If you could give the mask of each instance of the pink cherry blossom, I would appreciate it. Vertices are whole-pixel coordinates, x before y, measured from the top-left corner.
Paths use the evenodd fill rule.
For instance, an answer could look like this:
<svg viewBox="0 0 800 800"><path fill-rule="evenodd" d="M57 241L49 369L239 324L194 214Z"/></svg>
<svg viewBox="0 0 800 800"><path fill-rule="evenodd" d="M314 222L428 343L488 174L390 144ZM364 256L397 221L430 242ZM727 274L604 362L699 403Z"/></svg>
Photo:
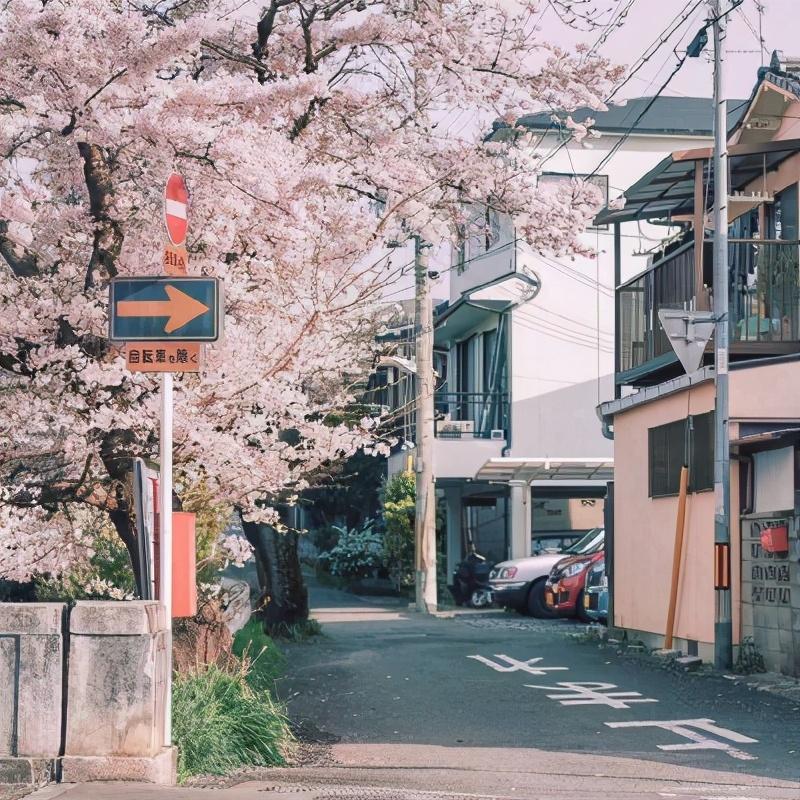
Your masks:
<svg viewBox="0 0 800 800"><path fill-rule="evenodd" d="M580 107L600 109L620 71L587 52L570 54L531 34L528 22L539 3L492 0L372 0L308 3L267 0L261 17L238 0L143 4L122 0L16 0L4 7L0 42L0 358L0 574L19 578L66 569L86 543L73 510L86 505L106 511L133 553L129 469L132 456L157 457L158 379L126 370L120 348L108 342L108 283L113 276L160 274L163 242L162 195L167 174L180 171L191 190L189 230L190 272L219 277L225 285L225 340L207 348L203 371L176 378L175 466L186 480L202 479L250 520L275 520L273 504L312 483L329 463L377 442L372 419L343 421L341 410L356 398L372 363L375 331L381 322L380 291L408 265L391 262L385 243L417 235L436 243L456 237L465 202L487 201L517 218L520 234L536 249L557 254L576 250L576 235L595 212L596 194L584 184L540 187L541 158L531 139L511 128L489 143L483 137L495 119L512 120L536 110L565 115ZM449 131L444 121L466 108L477 122L473 132ZM236 542L230 557L246 555Z"/></svg>

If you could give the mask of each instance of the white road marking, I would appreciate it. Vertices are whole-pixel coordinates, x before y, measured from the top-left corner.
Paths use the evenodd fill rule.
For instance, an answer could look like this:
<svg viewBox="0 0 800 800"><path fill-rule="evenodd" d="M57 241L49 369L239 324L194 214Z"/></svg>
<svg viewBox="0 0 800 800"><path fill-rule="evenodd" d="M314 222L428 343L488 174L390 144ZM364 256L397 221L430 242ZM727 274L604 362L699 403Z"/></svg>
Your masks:
<svg viewBox="0 0 800 800"><path fill-rule="evenodd" d="M495 654L495 658L507 663L502 664L480 655L471 655L466 657L482 663L496 671L506 673L522 671L532 675L542 676L552 671L565 671L569 668L560 666L550 667L543 667L535 666L544 659L542 658L533 658L526 661L519 661L503 654Z"/></svg>
<svg viewBox="0 0 800 800"><path fill-rule="evenodd" d="M603 705L618 709L628 709L632 703L655 703L659 700L643 697L639 692L621 691L610 691L618 688L616 684L597 682L560 682L555 686L525 685L529 688L548 690L554 690L559 693L546 695L551 699L557 699L561 705L569 706L578 705Z"/></svg>
<svg viewBox="0 0 800 800"><path fill-rule="evenodd" d="M658 727L690 740L686 743L663 745L658 745L659 749L666 751L682 751L710 749L724 751L733 758L740 760L757 760L757 757L733 747L729 742L742 743L757 743L758 740L718 726L710 719L689 719L691 720L650 721L606 722L605 725L612 728L631 728ZM718 739L710 738L699 731L718 737ZM729 741L719 741L725 738Z"/></svg>

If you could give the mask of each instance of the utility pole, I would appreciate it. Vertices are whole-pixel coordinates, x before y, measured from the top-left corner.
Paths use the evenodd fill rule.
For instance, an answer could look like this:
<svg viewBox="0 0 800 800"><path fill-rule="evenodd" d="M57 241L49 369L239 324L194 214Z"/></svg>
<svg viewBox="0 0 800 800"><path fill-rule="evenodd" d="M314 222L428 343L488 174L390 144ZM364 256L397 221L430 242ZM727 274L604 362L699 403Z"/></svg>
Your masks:
<svg viewBox="0 0 800 800"><path fill-rule="evenodd" d="M719 669L729 669L732 665L732 620L730 574L730 490L728 368L729 356L729 277L728 254L728 194L727 111L724 75L727 16L727 0L711 0L714 37L714 99L715 115L714 136L714 238L713 299L715 322L715 382L716 386L714 460L715 528L715 666Z"/></svg>
<svg viewBox="0 0 800 800"><path fill-rule="evenodd" d="M427 245L416 235L415 240L415 314L416 410L416 469L415 544L416 610L425 613L437 610L437 563L435 518L436 502L433 466L434 426L433 314L428 268Z"/></svg>

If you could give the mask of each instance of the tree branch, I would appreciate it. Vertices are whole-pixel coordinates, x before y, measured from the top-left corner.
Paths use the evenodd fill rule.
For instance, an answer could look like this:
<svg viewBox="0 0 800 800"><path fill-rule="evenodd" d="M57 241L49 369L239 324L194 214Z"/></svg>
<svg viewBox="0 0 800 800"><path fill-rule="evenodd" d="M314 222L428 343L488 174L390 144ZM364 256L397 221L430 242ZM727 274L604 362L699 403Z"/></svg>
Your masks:
<svg viewBox="0 0 800 800"><path fill-rule="evenodd" d="M296 0L271 0L270 5L264 15L259 21L257 25L258 40L252 44L253 53L256 59L260 61L266 53L269 38L274 28L275 21L278 11L285 6L289 5Z"/></svg>
<svg viewBox="0 0 800 800"><path fill-rule="evenodd" d="M78 149L84 164L84 176L90 200L90 212L95 222L95 232L92 253L87 269L85 284L86 291L94 284L95 271L99 268L103 269L108 277L114 277L117 273L115 262L120 253L124 237L121 227L111 216L113 196L111 170L107 153L99 146L79 141Z"/></svg>
<svg viewBox="0 0 800 800"><path fill-rule="evenodd" d="M8 220L0 220L0 254L16 277L32 277L38 273L37 257L32 251L14 242L7 236L8 230Z"/></svg>

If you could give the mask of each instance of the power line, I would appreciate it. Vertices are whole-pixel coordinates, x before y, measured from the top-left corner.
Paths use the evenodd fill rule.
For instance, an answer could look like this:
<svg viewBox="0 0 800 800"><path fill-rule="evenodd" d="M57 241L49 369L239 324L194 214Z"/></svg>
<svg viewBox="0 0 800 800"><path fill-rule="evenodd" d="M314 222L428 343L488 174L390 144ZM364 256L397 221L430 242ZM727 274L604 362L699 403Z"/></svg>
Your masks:
<svg viewBox="0 0 800 800"><path fill-rule="evenodd" d="M583 333L567 327L554 324L548 321L535 317L527 316L517 313L517 322L521 321L534 327L552 333L556 333L565 337L570 341L579 344L587 345L594 349L597 348L604 352L613 352L613 341L607 341L599 340L590 333Z"/></svg>
<svg viewBox="0 0 800 800"><path fill-rule="evenodd" d="M603 344L613 344L613 334L600 330L597 326L584 323L572 318L550 311L539 305L534 304L529 307L520 308L517 315L531 322L541 323L553 328L562 329L566 332L594 341L598 334L612 340ZM533 311L540 312L545 312L564 320L569 324L555 320L547 319L534 315ZM588 331L579 330L578 325Z"/></svg>
<svg viewBox="0 0 800 800"><path fill-rule="evenodd" d="M656 54L672 37L675 33L697 10L705 0L689 0L682 10L678 13L662 32L645 50L631 69L627 77L620 83L613 90L605 99L604 103L609 103L618 93ZM545 163L553 157L564 147L568 147L571 137L565 139L542 158L541 164ZM634 123L627 133L620 141L612 156L627 138L640 120L640 116ZM672 74L667 82L672 79ZM651 102L655 102L656 96Z"/></svg>
<svg viewBox="0 0 800 800"><path fill-rule="evenodd" d="M564 333L556 329L549 328L540 324L531 324L518 319L517 324L529 330L558 340L563 342L585 348L593 351L599 349L603 352L610 353L614 352L613 348L602 346L598 347L594 342L590 343L576 339L571 333Z"/></svg>
<svg viewBox="0 0 800 800"><path fill-rule="evenodd" d="M754 0L759 16L759 24L758 31L749 18L741 5L737 6L736 10L744 21L746 26L752 34L754 38L759 45L763 64L766 58L766 44L763 35L763 27L762 23L764 7L758 0Z"/></svg>
<svg viewBox="0 0 800 800"><path fill-rule="evenodd" d="M623 4L626 0L618 0L617 7L604 31L600 35L595 43L586 55L592 55L598 48L604 44L614 29L620 27L630 12L636 0L628 0L626 5L622 8Z"/></svg>
<svg viewBox="0 0 800 800"><path fill-rule="evenodd" d="M609 103L618 93L656 54L697 10L705 0L689 0L684 7L668 25L666 29L649 45L631 69L627 77L619 84L615 88L605 101Z"/></svg>
<svg viewBox="0 0 800 800"><path fill-rule="evenodd" d="M597 326L582 322L578 319L557 313L538 305L533 305L531 309L552 315L578 326L589 330L594 334L598 332ZM613 332L599 330L600 335L613 340ZM539 319L526 311L520 313L524 316L532 320Z"/></svg>
<svg viewBox="0 0 800 800"><path fill-rule="evenodd" d="M688 58L688 54L685 53L678 61L675 67L661 86L658 91L649 101L626 132L617 140L606 155L595 168L587 177L587 179L592 177L608 163L628 139L639 123L659 98L664 90L683 65Z"/></svg>

